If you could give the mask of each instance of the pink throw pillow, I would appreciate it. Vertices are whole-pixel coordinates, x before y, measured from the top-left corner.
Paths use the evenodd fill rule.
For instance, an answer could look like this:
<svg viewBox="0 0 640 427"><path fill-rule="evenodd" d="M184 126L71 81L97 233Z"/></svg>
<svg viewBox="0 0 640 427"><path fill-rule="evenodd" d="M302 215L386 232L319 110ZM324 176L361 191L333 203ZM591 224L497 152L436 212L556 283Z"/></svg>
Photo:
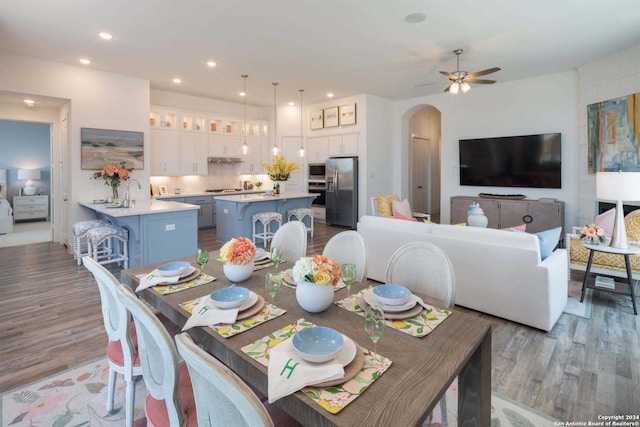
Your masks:
<svg viewBox="0 0 640 427"><path fill-rule="evenodd" d="M412 216L411 209L409 201L405 198L404 200L400 201L392 201L392 211L395 217L396 212L405 217L411 218Z"/></svg>
<svg viewBox="0 0 640 427"><path fill-rule="evenodd" d="M394 212L393 217L397 219L412 221L418 221L414 218L410 216L408 217L407 217L403 215L398 212Z"/></svg>
<svg viewBox="0 0 640 427"><path fill-rule="evenodd" d="M605 236L610 237L612 236L615 219L615 208L613 208L597 216L596 217L594 223L597 226L603 228Z"/></svg>
<svg viewBox="0 0 640 427"><path fill-rule="evenodd" d="M526 230L526 224L527 223L512 227L504 228L501 230L508 231L516 231L525 232Z"/></svg>

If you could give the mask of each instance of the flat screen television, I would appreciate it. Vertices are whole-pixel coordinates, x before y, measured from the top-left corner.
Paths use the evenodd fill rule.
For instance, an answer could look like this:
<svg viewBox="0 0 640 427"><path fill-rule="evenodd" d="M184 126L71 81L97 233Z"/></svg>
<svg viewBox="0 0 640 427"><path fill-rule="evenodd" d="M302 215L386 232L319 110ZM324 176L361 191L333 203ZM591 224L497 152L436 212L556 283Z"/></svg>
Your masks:
<svg viewBox="0 0 640 427"><path fill-rule="evenodd" d="M460 172L460 185L474 186L541 188L561 188L561 133L550 133L546 134L459 140Z"/></svg>

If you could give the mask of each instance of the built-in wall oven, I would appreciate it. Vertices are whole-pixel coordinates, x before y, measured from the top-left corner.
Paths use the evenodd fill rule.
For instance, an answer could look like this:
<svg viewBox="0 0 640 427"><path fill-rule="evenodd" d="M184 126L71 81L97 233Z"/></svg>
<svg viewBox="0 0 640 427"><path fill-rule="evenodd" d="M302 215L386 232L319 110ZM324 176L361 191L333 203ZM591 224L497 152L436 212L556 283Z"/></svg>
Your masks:
<svg viewBox="0 0 640 427"><path fill-rule="evenodd" d="M323 182L317 181L309 181L308 186L308 192L311 194L318 194L318 197L315 198L312 203L312 206L325 207L326 186L326 182L322 181Z"/></svg>
<svg viewBox="0 0 640 427"><path fill-rule="evenodd" d="M325 182L325 163L310 163L308 166L308 177L309 181L320 181Z"/></svg>

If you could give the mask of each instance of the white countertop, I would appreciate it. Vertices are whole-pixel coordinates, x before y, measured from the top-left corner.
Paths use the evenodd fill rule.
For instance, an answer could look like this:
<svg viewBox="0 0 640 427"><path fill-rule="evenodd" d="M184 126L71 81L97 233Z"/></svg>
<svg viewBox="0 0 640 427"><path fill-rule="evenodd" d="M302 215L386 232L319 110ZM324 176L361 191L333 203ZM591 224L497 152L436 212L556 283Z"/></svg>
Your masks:
<svg viewBox="0 0 640 427"><path fill-rule="evenodd" d="M135 202L133 207L125 208L112 208L106 207L104 203L79 202L80 205L109 216L114 217L121 217L153 214L174 212L188 210L197 210L201 208L197 205L177 202L154 200L141 200Z"/></svg>
<svg viewBox="0 0 640 427"><path fill-rule="evenodd" d="M231 195L216 197L216 200L235 202L242 202L247 203L268 201L281 200L300 198L312 197L316 198L319 194L303 193L287 193L276 196L268 195L263 193L256 194L243 194L239 195L235 193Z"/></svg>
<svg viewBox="0 0 640 427"><path fill-rule="evenodd" d="M255 189L251 190L244 190L236 192L225 192L227 193L219 192L204 192L206 191L197 192L199 191L186 193L177 194L173 194L154 196L154 198L158 200L167 199L191 197L204 196L212 196L217 198L221 196L237 195L248 194L264 194L266 190L258 190Z"/></svg>

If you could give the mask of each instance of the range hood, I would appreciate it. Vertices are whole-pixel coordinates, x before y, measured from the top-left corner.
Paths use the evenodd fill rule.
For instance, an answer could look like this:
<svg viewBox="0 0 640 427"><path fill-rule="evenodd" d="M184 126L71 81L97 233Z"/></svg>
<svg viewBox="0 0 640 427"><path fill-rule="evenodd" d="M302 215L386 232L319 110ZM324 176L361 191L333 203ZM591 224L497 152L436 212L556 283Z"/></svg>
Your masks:
<svg viewBox="0 0 640 427"><path fill-rule="evenodd" d="M209 157L208 158L208 163L218 163L216 164L225 163L242 163L243 161L241 158L237 157L225 157L211 156Z"/></svg>

